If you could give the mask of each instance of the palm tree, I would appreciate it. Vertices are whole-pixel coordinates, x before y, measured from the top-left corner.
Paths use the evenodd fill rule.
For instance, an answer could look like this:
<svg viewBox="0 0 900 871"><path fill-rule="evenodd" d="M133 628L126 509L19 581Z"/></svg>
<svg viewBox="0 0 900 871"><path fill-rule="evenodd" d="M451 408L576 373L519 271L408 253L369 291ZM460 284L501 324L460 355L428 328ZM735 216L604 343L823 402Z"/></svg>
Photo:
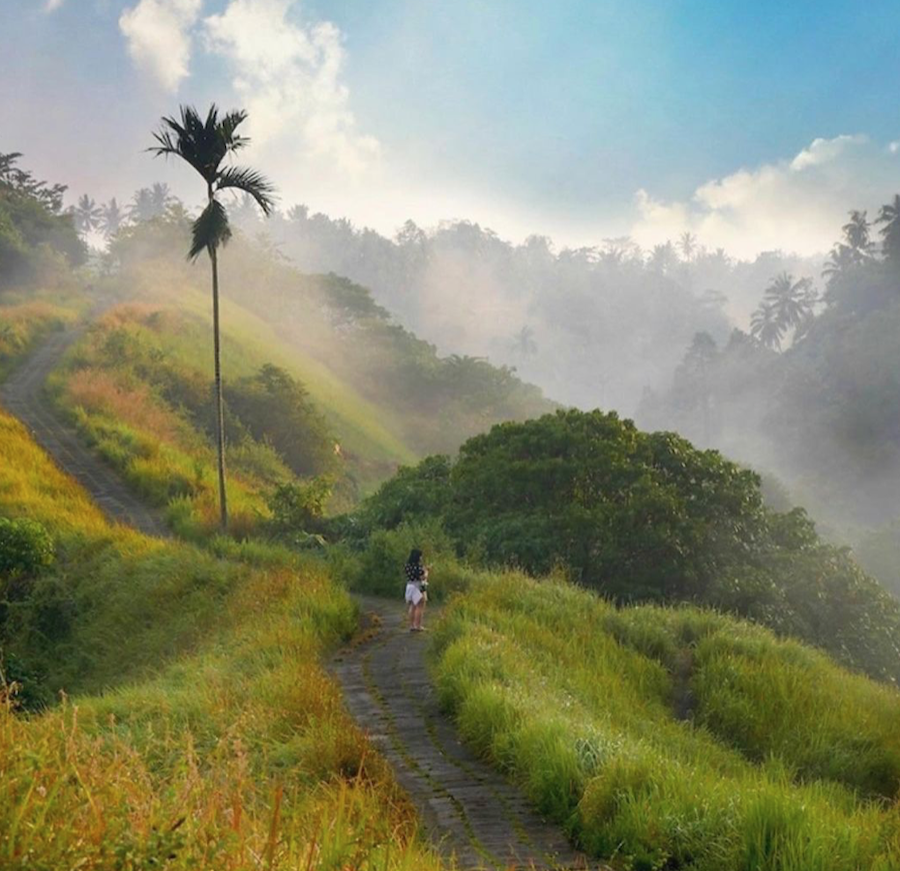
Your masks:
<svg viewBox="0 0 900 871"><path fill-rule="evenodd" d="M653 247L648 262L648 267L654 271L665 274L671 271L677 263L678 259L673 245L670 240L663 244L658 244Z"/></svg>
<svg viewBox="0 0 900 871"><path fill-rule="evenodd" d="M850 220L842 228L847 244L853 253L855 262L862 262L870 255L873 244L870 238L870 225L867 219L866 211L853 210L849 212Z"/></svg>
<svg viewBox="0 0 900 871"><path fill-rule="evenodd" d="M876 223L884 224L880 231L883 238L882 246L885 258L889 262L900 265L900 194L894 196L893 202L881 207Z"/></svg>
<svg viewBox="0 0 900 871"><path fill-rule="evenodd" d="M810 316L817 299L810 278L801 278L795 282L791 274L782 271L772 282L765 292L765 300L772 308L774 315L783 331L792 328L796 328Z"/></svg>
<svg viewBox="0 0 900 871"><path fill-rule="evenodd" d="M223 531L228 522L225 476L224 410L220 360L219 307L217 252L232 236L225 208L215 195L226 189L241 191L252 196L264 213L269 216L273 207L273 187L261 174L249 168L221 165L226 158L246 146L250 141L236 132L248 115L244 110L229 112L220 117L218 108L212 104L204 121L194 107L180 106L180 120L163 116L161 130L153 135L159 144L149 149L156 156L175 156L184 160L200 174L206 184L207 206L192 225L192 243L187 257L194 261L204 250L208 253L211 264L213 308L214 358L220 515Z"/></svg>
<svg viewBox="0 0 900 871"><path fill-rule="evenodd" d="M85 193L79 199L73 212L75 224L77 231L82 234L87 234L99 226L102 214L101 208L97 206L96 202Z"/></svg>
<svg viewBox="0 0 900 871"><path fill-rule="evenodd" d="M780 351L781 339L784 329L777 316L773 305L763 302L753 314L751 320L751 335L766 347Z"/></svg>
<svg viewBox="0 0 900 871"><path fill-rule="evenodd" d="M173 198L172 197L168 185L164 183L157 182L153 184L150 190L150 201L153 211L154 217L163 215Z"/></svg>
<svg viewBox="0 0 900 871"><path fill-rule="evenodd" d="M847 244L837 243L829 254L829 258L824 265L821 274L826 280L827 289L824 298L826 303L833 303L836 299L836 283L858 264L857 256Z"/></svg>
<svg viewBox="0 0 900 871"><path fill-rule="evenodd" d="M115 196L106 205L101 208L100 227L105 237L109 238L115 235L120 230L124 220L124 215L117 202Z"/></svg>
<svg viewBox="0 0 900 871"><path fill-rule="evenodd" d="M132 221L141 222L150 220L157 215L153 199L153 194L150 188L141 188L133 194L132 202L128 205L127 214Z"/></svg>
<svg viewBox="0 0 900 871"><path fill-rule="evenodd" d="M689 231L685 231L681 236L679 240L679 246L686 261L691 261L696 251L697 245L697 237Z"/></svg>

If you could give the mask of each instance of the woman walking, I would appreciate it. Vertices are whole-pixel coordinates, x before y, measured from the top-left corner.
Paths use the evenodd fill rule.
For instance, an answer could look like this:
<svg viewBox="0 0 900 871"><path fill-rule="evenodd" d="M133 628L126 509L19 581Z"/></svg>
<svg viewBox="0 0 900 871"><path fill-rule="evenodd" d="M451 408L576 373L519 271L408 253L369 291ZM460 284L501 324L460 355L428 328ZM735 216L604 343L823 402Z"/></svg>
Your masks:
<svg viewBox="0 0 900 871"><path fill-rule="evenodd" d="M428 569L422 562L422 552L418 549L412 549L404 569L406 580L406 587L405 598L408 608L410 631L425 631L422 622L427 601Z"/></svg>

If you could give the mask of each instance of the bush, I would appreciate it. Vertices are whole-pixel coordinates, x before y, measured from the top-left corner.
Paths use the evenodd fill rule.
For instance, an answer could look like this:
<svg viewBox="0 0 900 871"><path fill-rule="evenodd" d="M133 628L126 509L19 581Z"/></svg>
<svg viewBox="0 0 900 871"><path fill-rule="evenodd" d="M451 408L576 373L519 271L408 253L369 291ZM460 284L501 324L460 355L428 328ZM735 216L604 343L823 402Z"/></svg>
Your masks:
<svg viewBox="0 0 900 871"><path fill-rule="evenodd" d="M35 575L43 568L52 564L54 556L54 550L52 538L43 525L35 521L23 518L13 519L0 517L0 579L10 582L22 577Z"/></svg>
<svg viewBox="0 0 900 871"><path fill-rule="evenodd" d="M450 593L467 589L474 572L460 563L456 556L452 543L440 524L433 521L419 524L408 523L392 530L380 530L373 533L357 561L342 567L350 575L345 580L353 590L391 597L402 597L405 583L403 568L412 549L417 548L423 551L425 563L430 566L429 581L429 597L438 601L445 599Z"/></svg>
<svg viewBox="0 0 900 871"><path fill-rule="evenodd" d="M305 533L319 533L323 527L322 520L326 504L332 493L332 482L325 478L316 478L304 483L286 483L278 486L268 500L268 506L272 514L268 524L271 531L282 537L293 537Z"/></svg>

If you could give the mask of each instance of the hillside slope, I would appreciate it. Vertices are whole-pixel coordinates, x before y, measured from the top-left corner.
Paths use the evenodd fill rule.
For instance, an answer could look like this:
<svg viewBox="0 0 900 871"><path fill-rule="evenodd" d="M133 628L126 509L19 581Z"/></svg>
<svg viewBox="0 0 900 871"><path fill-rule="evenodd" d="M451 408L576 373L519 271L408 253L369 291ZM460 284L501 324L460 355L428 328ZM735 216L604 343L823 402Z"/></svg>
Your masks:
<svg viewBox="0 0 900 871"><path fill-rule="evenodd" d="M794 642L777 641L768 631L706 610L646 607L618 609L590 593L560 581L537 582L519 574L480 575L465 596L455 599L438 629L435 670L438 693L472 747L518 779L541 810L565 826L586 850L636 869L795 871L888 871L900 864L900 828L896 803L900 786L900 747L895 726L900 712L900 693L836 668L826 657Z"/></svg>
<svg viewBox="0 0 900 871"><path fill-rule="evenodd" d="M0 686L0 848L5 869L76 867L190 869L200 867L259 868L259 856L271 867L439 868L438 861L416 844L414 816L383 763L343 712L340 693L318 664L318 656L355 628L355 607L321 570L275 548L219 543L220 557L185 544L162 542L109 524L78 486L47 459L19 423L0 411L0 517L36 522L51 535L54 563L36 574L2 576L2 682ZM63 704L37 716L23 717L15 710L20 702L37 709L63 690Z"/></svg>

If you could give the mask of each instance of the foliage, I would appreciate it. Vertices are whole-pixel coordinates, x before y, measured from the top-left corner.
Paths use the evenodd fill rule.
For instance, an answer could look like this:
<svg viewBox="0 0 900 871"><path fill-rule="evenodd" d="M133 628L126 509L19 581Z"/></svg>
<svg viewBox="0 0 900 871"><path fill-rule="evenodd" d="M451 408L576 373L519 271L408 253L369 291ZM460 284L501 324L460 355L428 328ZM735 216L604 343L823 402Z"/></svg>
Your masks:
<svg viewBox="0 0 900 871"><path fill-rule="evenodd" d="M252 377L241 379L225 388L225 399L229 411L257 441L269 443L297 475L314 476L336 470L339 462L334 450L335 443L329 432L327 422L315 405L303 384L283 368L267 363Z"/></svg>
<svg viewBox="0 0 900 871"><path fill-rule="evenodd" d="M317 478L301 484L290 482L278 486L268 498L268 506L272 516L267 525L277 536L292 537L312 533L319 534L323 528L323 521L326 505L332 493L333 483L325 478Z"/></svg>
<svg viewBox="0 0 900 871"><path fill-rule="evenodd" d="M536 582L521 575L481 576L467 596L453 600L437 629L435 671L440 700L453 713L465 741L515 777L544 813L566 826L586 850L630 868L711 871L723 868L763 868L775 871L886 869L900 861L894 808L881 800L895 800L900 780L900 747L893 724L900 711L898 692L840 670L821 655L792 642L778 642L769 632L712 612L644 606L619 610L588 592L557 581Z"/></svg>
<svg viewBox="0 0 900 871"><path fill-rule="evenodd" d="M517 378L540 385L547 394L566 404L629 408L647 383L655 383L672 370L684 345L697 330L723 338L728 327L721 307L696 291L715 286L724 291L748 281L723 252L706 251L692 236L686 260L670 244L668 257L641 251L631 240L609 239L595 247L556 249L548 238L533 235L519 244L509 243L488 227L466 220L448 221L426 230L409 220L392 239L297 205L285 214L276 213L263 224L252 210L243 210L235 222L251 234L265 233L284 254L306 270L343 276L372 290L374 301L415 333L472 359L487 358L495 365L515 366ZM456 447L431 444L422 450L450 452ZM428 402L428 393L423 390L416 400ZM792 266L785 258L778 265Z"/></svg>
<svg viewBox="0 0 900 871"><path fill-rule="evenodd" d="M66 188L62 185L50 185L37 179L29 172L18 167L19 153L0 153L0 262L3 266L0 276L0 287L16 282L33 279L41 267L53 253L60 255L71 265L80 265L86 258L86 250L76 232L71 215L62 212L62 197Z"/></svg>
<svg viewBox="0 0 900 871"><path fill-rule="evenodd" d="M36 521L25 518L13 519L0 516L0 579L13 580L24 575L32 575L52 564L54 553L53 542L45 527Z"/></svg>
<svg viewBox="0 0 900 871"><path fill-rule="evenodd" d="M192 226L193 239L188 256L192 260L206 249L212 257L216 249L230 239L231 233L225 209L216 197L220 191L228 189L238 190L253 198L266 215L271 211L273 204L273 187L261 175L252 169L230 166L222 167L222 162L229 156L249 145L249 139L237 133L237 129L247 118L246 111L230 111L220 117L218 108L212 104L204 120L192 106L181 106L179 119L163 117L161 130L153 135L158 144L150 149L157 156L181 158L198 172L208 187L208 204Z"/></svg>
<svg viewBox="0 0 900 871"><path fill-rule="evenodd" d="M467 590L478 572L457 559L452 541L438 522L425 520L417 523L406 523L392 530L380 530L373 532L362 552L344 550L330 556L336 576L352 590L393 598L401 597L406 582L402 569L412 548L421 549L429 569L429 598L440 602L454 593Z"/></svg>
<svg viewBox="0 0 900 871"><path fill-rule="evenodd" d="M431 458L412 470L404 470L363 505L358 517L362 529L396 528L406 520L441 522L458 552L491 566L514 565L539 575L562 563L579 582L622 600L700 601L743 615L827 649L840 660L880 678L900 679L900 605L859 569L845 552L822 543L801 508L780 515L764 506L760 477L725 460L716 451L701 451L673 433L645 433L613 414L570 410L520 424L504 423L464 444L452 469L444 458Z"/></svg>
<svg viewBox="0 0 900 871"><path fill-rule="evenodd" d="M443 516L448 509L451 491L450 480L452 465L450 458L443 455L429 456L413 467L405 466L400 468L394 476L380 486L376 496L365 501L357 514L361 530L393 529L405 522L415 523L418 519Z"/></svg>
<svg viewBox="0 0 900 871"><path fill-rule="evenodd" d="M175 318L171 308L117 307L96 323L86 338L76 346L66 373L54 381L59 403L82 433L148 502L169 509L171 523L190 538L204 537L215 528L215 463L210 445L216 429L212 385L194 348L204 329L199 318ZM259 515L267 516L266 491L293 479L291 464L304 475L342 471L327 424L301 384L284 369L265 363L251 376L237 378L226 388L227 457L233 473L227 487L232 503L233 532L239 537L258 525Z"/></svg>
<svg viewBox="0 0 900 871"><path fill-rule="evenodd" d="M17 305L0 306L0 378L6 376L12 369L31 349L37 340L49 332L62 328L74 317L70 310L57 304L35 300Z"/></svg>
<svg viewBox="0 0 900 871"><path fill-rule="evenodd" d="M854 550L856 558L861 566L896 596L900 598L900 519L896 519L868 533Z"/></svg>
<svg viewBox="0 0 900 871"><path fill-rule="evenodd" d="M672 428L704 445L714 445L730 456L780 475L816 517L839 529L854 525L879 526L900 512L900 427L900 392L895 367L886 364L900 354L900 282L888 239L897 226L890 203L881 210L881 234L886 243L878 250L865 212L853 210L822 271L826 286L819 309L809 286L785 273L773 279L751 325L751 336L735 331L728 343L710 356L701 374L691 362L692 351L688 347L666 390L647 393L635 416L643 426ZM791 346L781 355L774 353L790 326L796 325Z"/></svg>

